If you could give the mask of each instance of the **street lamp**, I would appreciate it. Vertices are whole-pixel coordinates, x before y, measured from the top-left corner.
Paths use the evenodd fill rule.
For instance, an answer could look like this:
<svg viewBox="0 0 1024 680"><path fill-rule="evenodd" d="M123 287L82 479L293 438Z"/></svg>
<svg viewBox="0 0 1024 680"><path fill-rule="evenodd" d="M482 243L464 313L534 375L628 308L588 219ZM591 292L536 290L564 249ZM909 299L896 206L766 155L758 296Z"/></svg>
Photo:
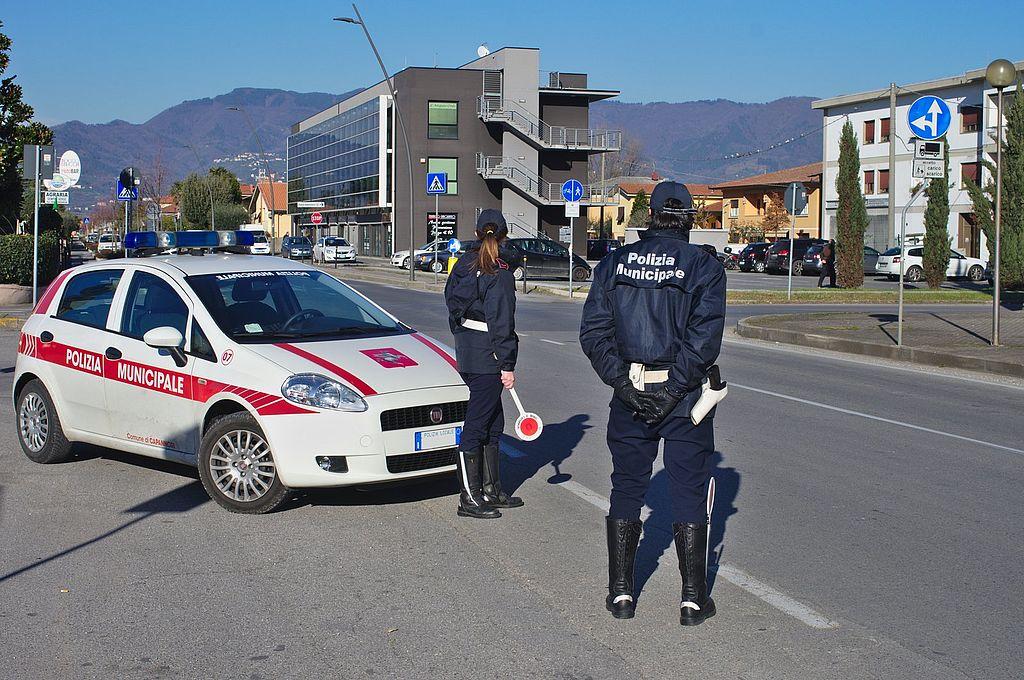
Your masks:
<svg viewBox="0 0 1024 680"><path fill-rule="evenodd" d="M207 179L205 183L209 193L211 217L211 229L216 230L215 224L214 207L214 203L209 173L207 173ZM196 159L197 167L201 169L202 164L198 154L194 146L189 144L185 144L184 147L190 149L193 153Z"/></svg>
<svg viewBox="0 0 1024 680"><path fill-rule="evenodd" d="M271 242L272 254L276 254L276 245L275 241L277 233L275 204L274 203L274 192L273 181L269 164L269 160L266 156L261 140L250 116L246 110L238 106L229 106L226 110L243 113L257 142L261 156L264 160L269 188L269 202L271 210L271 227L272 231Z"/></svg>
<svg viewBox="0 0 1024 680"><path fill-rule="evenodd" d="M415 262L414 253L415 233L413 205L414 190L412 157L408 137L392 80L377 49L356 5L352 4L353 9L357 18L345 17L335 17L334 21L360 25L361 26L382 71L390 93L399 126L401 130L406 150L409 187L409 223L410 243L409 250L410 280L415 280Z"/></svg>
<svg viewBox="0 0 1024 680"><path fill-rule="evenodd" d="M995 209L995 236L993 278L994 287L993 299L992 346L999 346L1000 283L1001 201L1002 177L1002 129L1003 89L1015 83L1017 78L1016 67L1007 59L997 59L989 64L986 70L986 79L990 86L997 88L996 145L996 186Z"/></svg>

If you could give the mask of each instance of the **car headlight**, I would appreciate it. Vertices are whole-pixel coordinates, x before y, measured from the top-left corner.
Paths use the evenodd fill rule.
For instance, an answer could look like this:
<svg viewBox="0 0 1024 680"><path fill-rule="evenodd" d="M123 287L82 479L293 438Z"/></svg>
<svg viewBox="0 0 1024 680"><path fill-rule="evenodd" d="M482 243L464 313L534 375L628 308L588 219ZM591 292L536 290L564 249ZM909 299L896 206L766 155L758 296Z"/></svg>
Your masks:
<svg viewBox="0 0 1024 680"><path fill-rule="evenodd" d="M334 380L318 374L299 374L289 377L283 384L281 390L283 396L288 400L295 403L326 409L355 412L365 412L368 407L362 397L350 388Z"/></svg>

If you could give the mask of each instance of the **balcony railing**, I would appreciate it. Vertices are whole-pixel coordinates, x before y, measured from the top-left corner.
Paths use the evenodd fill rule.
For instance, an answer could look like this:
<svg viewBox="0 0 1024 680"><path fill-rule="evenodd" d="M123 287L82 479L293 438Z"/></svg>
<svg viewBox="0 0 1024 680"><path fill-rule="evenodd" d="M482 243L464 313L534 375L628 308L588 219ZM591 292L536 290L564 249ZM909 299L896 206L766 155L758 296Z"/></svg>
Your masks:
<svg viewBox="0 0 1024 680"><path fill-rule="evenodd" d="M550 205L565 204L560 184L549 182L524 166L516 160L499 156L487 156L479 152L476 156L477 173L486 179L505 180L540 205ZM584 190L582 204L594 206L615 204L614 198L615 190L614 186L607 186L606 193L602 194L600 186L583 185Z"/></svg>
<svg viewBox="0 0 1024 680"><path fill-rule="evenodd" d="M478 100L478 116L485 122L504 122L542 148L603 151L617 151L621 149L622 132L617 130L604 130L585 128L574 128L550 125L527 111L521 105L506 99L482 96Z"/></svg>

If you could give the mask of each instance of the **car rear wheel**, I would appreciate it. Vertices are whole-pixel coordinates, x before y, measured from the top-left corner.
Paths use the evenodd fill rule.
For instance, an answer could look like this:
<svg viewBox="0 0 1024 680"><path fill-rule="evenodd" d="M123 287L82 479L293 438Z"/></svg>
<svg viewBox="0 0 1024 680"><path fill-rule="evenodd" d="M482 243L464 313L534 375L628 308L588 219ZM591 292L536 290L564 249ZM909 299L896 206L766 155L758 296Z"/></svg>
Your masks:
<svg viewBox="0 0 1024 680"><path fill-rule="evenodd" d="M238 412L221 417L210 426L203 438L197 462L202 483L207 492L215 502L230 511L245 514L261 514L271 512L288 499L290 491L280 480L269 444L254 417L247 412Z"/></svg>
<svg viewBox="0 0 1024 680"><path fill-rule="evenodd" d="M64 435L57 413L49 393L39 380L33 379L19 392L17 411L18 438L24 452L29 459L37 463L46 464L65 462L71 457L72 445Z"/></svg>
<svg viewBox="0 0 1024 680"><path fill-rule="evenodd" d="M797 260L792 264L793 270L793 274L796 276L801 276L803 273L803 260Z"/></svg>
<svg viewBox="0 0 1024 680"><path fill-rule="evenodd" d="M975 265L970 268L968 272L968 279L973 282L977 282L981 281L984 277L984 270L981 266Z"/></svg>
<svg viewBox="0 0 1024 680"><path fill-rule="evenodd" d="M754 266L754 271L758 273L764 273L766 268L765 262L759 260Z"/></svg>
<svg viewBox="0 0 1024 680"><path fill-rule="evenodd" d="M573 267L572 275L573 281L579 282L583 282L588 280L590 275L589 271L585 267L579 266Z"/></svg>
<svg viewBox="0 0 1024 680"><path fill-rule="evenodd" d="M442 273L445 269L445 264L439 261L433 261L430 266L431 271L435 273Z"/></svg>
<svg viewBox="0 0 1024 680"><path fill-rule="evenodd" d="M923 269L916 265L912 266L905 272L904 277L906 281L915 282L919 282L923 275Z"/></svg>

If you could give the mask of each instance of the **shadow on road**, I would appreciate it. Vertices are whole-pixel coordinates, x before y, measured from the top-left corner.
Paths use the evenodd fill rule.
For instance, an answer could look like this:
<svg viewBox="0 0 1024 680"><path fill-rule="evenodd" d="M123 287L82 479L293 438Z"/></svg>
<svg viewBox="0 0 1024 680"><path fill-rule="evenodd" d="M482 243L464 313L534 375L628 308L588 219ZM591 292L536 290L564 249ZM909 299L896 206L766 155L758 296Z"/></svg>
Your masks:
<svg viewBox="0 0 1024 680"><path fill-rule="evenodd" d="M436 498L456 495L458 491L458 484L453 473L443 473L429 477L403 481L394 481L383 484L375 484L319 489L307 489L297 490L293 498L279 509L279 513L293 508L307 506L371 506L416 503Z"/></svg>
<svg viewBox="0 0 1024 680"><path fill-rule="evenodd" d="M552 466L554 474L546 480L550 484L560 484L571 479L571 475L560 470L561 464L570 457L581 440L585 431L593 427L588 424L589 415L577 414L561 423L545 424L542 435L534 442L519 442L506 435L506 441L515 443L515 450L526 455L516 457L508 456L501 470L503 488L510 494L515 492L523 483L532 478L543 468L548 465Z"/></svg>

